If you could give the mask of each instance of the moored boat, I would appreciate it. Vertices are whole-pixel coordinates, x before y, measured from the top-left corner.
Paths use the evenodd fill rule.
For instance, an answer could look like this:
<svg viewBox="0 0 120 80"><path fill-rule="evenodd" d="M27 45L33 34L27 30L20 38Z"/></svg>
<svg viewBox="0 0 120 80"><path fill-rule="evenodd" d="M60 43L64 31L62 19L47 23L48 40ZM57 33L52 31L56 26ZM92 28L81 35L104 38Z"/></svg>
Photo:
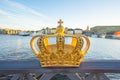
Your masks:
<svg viewBox="0 0 120 80"><path fill-rule="evenodd" d="M29 36L30 34L30 33L23 31L24 32L20 32L19 35L22 36Z"/></svg>

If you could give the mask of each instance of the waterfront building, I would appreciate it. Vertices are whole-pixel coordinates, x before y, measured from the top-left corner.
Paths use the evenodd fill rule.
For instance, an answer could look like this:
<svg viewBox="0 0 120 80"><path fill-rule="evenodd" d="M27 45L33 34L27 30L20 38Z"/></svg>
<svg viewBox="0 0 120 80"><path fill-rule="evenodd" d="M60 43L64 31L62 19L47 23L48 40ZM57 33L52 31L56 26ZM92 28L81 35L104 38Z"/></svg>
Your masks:
<svg viewBox="0 0 120 80"><path fill-rule="evenodd" d="M15 30L15 34L18 35L21 31L22 30Z"/></svg>
<svg viewBox="0 0 120 80"><path fill-rule="evenodd" d="M116 31L118 32L113 32L115 33L111 36L113 37L111 38L120 39L120 31Z"/></svg>
<svg viewBox="0 0 120 80"><path fill-rule="evenodd" d="M18 35L21 31L22 30L17 30L6 28L6 34L14 35Z"/></svg>
<svg viewBox="0 0 120 80"><path fill-rule="evenodd" d="M55 34L56 32L56 28L52 28L50 32L51 34Z"/></svg>
<svg viewBox="0 0 120 80"><path fill-rule="evenodd" d="M82 34L82 30L83 29L78 28L74 29L75 34Z"/></svg>
<svg viewBox="0 0 120 80"><path fill-rule="evenodd" d="M0 29L0 34L6 34L6 30L4 29Z"/></svg>
<svg viewBox="0 0 120 80"><path fill-rule="evenodd" d="M75 34L74 29L71 29L71 28L67 30L67 34L74 34L74 32Z"/></svg>
<svg viewBox="0 0 120 80"><path fill-rule="evenodd" d="M68 29L69 28L65 27L65 32L63 33L67 34Z"/></svg>
<svg viewBox="0 0 120 80"><path fill-rule="evenodd" d="M51 30L49 27L46 27L45 32L46 30L46 34L50 34Z"/></svg>
<svg viewBox="0 0 120 80"><path fill-rule="evenodd" d="M84 31L89 32L90 32L90 29L88 25L86 30Z"/></svg>
<svg viewBox="0 0 120 80"><path fill-rule="evenodd" d="M0 28L0 34L7 34L14 35L18 35L21 31L22 30L17 30L6 28L4 29Z"/></svg>
<svg viewBox="0 0 120 80"><path fill-rule="evenodd" d="M107 32L105 38L112 38L114 33L114 31L110 31L112 32Z"/></svg>
<svg viewBox="0 0 120 80"><path fill-rule="evenodd" d="M81 33L87 36L92 36L90 35L94 34L96 33L92 32L91 31L89 28L89 26L87 26L86 30L85 30Z"/></svg>

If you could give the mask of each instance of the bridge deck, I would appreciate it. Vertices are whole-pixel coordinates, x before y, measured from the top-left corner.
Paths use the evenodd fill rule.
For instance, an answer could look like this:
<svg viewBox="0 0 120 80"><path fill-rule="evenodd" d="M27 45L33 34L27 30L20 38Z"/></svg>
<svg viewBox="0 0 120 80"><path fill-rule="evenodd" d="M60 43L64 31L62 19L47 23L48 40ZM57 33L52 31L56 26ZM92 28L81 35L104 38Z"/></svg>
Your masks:
<svg viewBox="0 0 120 80"><path fill-rule="evenodd" d="M65 73L67 76L72 78L74 77L74 74L76 75L76 73L90 73L89 77L90 76L94 75L93 74L95 75L99 73L120 73L120 60L95 60L87 61L83 61L79 67L68 67L70 68L62 67L54 67L42 68L40 65L39 61L37 60L0 60L0 74L21 74L25 73L23 74L34 73L41 73L50 74L45 76L52 78L49 76L54 74L61 73ZM101 74L99 74L99 76L102 75L104 78L104 76L106 77L105 75ZM72 75L67 75L71 73ZM80 80L78 79L76 78L76 80ZM41 79L39 80L43 80L45 79ZM104 80L108 80L110 79L106 79ZM70 77L72 76L73 76L73 77Z"/></svg>

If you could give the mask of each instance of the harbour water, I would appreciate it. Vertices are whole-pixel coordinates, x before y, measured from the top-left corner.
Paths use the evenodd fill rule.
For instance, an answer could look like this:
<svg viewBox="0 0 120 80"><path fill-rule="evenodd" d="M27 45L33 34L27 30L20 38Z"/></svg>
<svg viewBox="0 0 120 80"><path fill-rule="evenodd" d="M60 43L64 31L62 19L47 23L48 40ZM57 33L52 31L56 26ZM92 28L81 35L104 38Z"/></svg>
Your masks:
<svg viewBox="0 0 120 80"><path fill-rule="evenodd" d="M11 35L10 35L0 35L0 60L4 60L8 59L11 60L15 59L13 60L28 59L36 59L35 55L33 54L31 49L30 46L30 41L32 37L28 36ZM111 39L95 38L89 38L91 43L90 48L84 58L86 60L107 60L105 59L110 60L120 60L120 40ZM112 80L120 80L120 74L109 74L108 76L112 78Z"/></svg>
<svg viewBox="0 0 120 80"><path fill-rule="evenodd" d="M31 48L30 47L30 41L32 37L28 36L24 36L12 35L0 35L0 59L12 59L10 60L15 59L32 59L36 58L32 52ZM120 59L120 40L109 39L97 38L89 38L91 43L90 48L88 51L89 52L85 55L84 59L90 60L103 59L110 59L108 60L116 59L116 60ZM55 40L54 41L55 43Z"/></svg>

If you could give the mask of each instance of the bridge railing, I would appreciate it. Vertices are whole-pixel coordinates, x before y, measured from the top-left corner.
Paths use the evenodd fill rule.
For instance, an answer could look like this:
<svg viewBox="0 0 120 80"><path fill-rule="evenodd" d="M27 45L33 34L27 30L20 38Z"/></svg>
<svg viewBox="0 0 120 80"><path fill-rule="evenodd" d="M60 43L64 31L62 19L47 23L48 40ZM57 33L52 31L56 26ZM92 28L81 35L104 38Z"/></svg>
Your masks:
<svg viewBox="0 0 120 80"><path fill-rule="evenodd" d="M120 60L97 60L83 61L79 67L68 67L70 68L62 67L54 67L42 68L40 65L39 61L37 60L0 60L0 80L8 80L6 79L13 80L50 80L50 79L52 80L56 74L66 75L70 80L110 80L109 77L106 76L106 73L120 73Z"/></svg>

